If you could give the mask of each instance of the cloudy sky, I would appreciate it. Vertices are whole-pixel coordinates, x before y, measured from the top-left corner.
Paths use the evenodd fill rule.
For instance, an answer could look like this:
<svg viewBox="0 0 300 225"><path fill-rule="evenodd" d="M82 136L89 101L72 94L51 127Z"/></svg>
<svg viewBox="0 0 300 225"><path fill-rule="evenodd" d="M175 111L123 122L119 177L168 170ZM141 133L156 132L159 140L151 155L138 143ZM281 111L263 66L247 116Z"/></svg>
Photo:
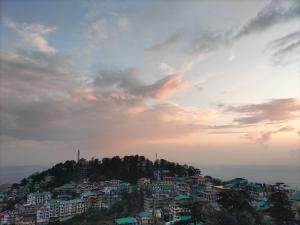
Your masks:
<svg viewBox="0 0 300 225"><path fill-rule="evenodd" d="M295 165L300 163L300 99L299 63L300 49L300 2L296 0L248 0L243 1L231 0L217 1L207 0L115 1L111 0L95 1L78 1L2 0L1 4L0 45L1 74L0 93L1 118L0 165L24 165L33 164L48 165L68 159L75 159L77 149L81 149L84 158L96 157L100 158L116 155L141 154L153 159L157 152L159 157L181 162L208 165Z"/></svg>

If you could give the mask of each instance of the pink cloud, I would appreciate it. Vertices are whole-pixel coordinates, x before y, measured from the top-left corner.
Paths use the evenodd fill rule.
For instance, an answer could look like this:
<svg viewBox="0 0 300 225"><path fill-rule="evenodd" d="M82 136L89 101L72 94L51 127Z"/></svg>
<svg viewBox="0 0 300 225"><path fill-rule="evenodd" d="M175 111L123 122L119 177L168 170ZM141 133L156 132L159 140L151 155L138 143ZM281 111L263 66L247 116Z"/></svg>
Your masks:
<svg viewBox="0 0 300 225"><path fill-rule="evenodd" d="M238 106L234 106L228 107L227 111L231 111L239 113L246 116L239 117L233 120L241 124L252 124L262 122L276 122L287 121L296 119L300 117L300 103L298 99L294 98L289 98L287 99L273 99L268 102L256 104L251 104Z"/></svg>
<svg viewBox="0 0 300 225"><path fill-rule="evenodd" d="M56 29L55 27L51 27L40 24L35 23L31 24L23 23L24 24L19 24L9 19L5 20L7 27L8 27L16 31L18 35L22 38L27 42L34 46L41 51L47 53L55 53L56 49L50 46L49 45L47 39L46 41L46 36L50 33L54 32Z"/></svg>

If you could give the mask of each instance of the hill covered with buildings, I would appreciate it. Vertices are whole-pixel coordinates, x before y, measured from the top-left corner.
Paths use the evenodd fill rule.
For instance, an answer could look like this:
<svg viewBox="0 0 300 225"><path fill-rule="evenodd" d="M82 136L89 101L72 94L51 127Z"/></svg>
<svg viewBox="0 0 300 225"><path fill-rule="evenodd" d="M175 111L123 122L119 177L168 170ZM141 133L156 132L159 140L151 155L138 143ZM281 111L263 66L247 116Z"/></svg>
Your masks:
<svg viewBox="0 0 300 225"><path fill-rule="evenodd" d="M0 204L1 208L0 219L1 225L47 225L77 225L81 224L92 225L109 225L113 224L140 225L174 224L227 225L270 225L299 224L300 193L281 183L272 185L252 182L242 178L238 178L227 181L223 181L207 176L202 176L200 170L191 166L183 165L161 159L153 162L143 156L134 155L121 158L117 156L112 158L71 161L57 164L51 168L40 173L34 174L13 185L0 194Z"/></svg>

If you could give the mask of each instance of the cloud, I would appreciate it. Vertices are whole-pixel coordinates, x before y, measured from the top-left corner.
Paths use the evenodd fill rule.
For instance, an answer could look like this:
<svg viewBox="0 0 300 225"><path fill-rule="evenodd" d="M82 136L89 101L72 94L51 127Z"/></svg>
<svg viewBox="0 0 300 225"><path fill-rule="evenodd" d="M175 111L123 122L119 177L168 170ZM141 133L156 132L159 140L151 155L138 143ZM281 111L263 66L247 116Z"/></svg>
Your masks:
<svg viewBox="0 0 300 225"><path fill-rule="evenodd" d="M126 98L137 99L163 99L168 97L180 90L187 87L194 86L200 88L199 86L201 82L198 80L185 80L181 77L191 69L194 64L206 59L209 56L206 54L199 54L187 62L182 64L174 73L166 75L162 78L156 81L151 84L144 84L139 78L137 69L120 70L115 68L110 70L104 71L100 71L100 74L96 78L94 82L95 86L100 86L104 88L111 87L115 87L114 96L117 99L122 99ZM164 69L167 64L163 64Z"/></svg>
<svg viewBox="0 0 300 225"><path fill-rule="evenodd" d="M297 62L299 62L299 55L298 53L300 49L300 31L296 31L288 34L282 37L271 42L267 48L266 47L266 51L270 51L272 53L274 64L276 65L284 63Z"/></svg>
<svg viewBox="0 0 300 225"><path fill-rule="evenodd" d="M232 45L241 39L247 36L263 32L275 25L298 19L300 16L300 2L296 0L289 0L285 1L275 0L271 0L268 4L259 11L251 20L247 22L237 29L234 27L223 30L217 31L203 31L189 38L183 37L175 41L185 41L189 43L187 46L189 50L187 51L191 54L197 54L205 52L208 53L212 53L214 52ZM296 62L296 60L285 59L291 55L295 56L295 53L299 47L298 39L292 42L284 48L276 50L273 58L279 61L289 61ZM231 55L229 58L230 61L235 59L235 55ZM289 54L292 49L293 53Z"/></svg>
<svg viewBox="0 0 300 225"><path fill-rule="evenodd" d="M174 34L162 41L157 43L150 47L146 49L145 50L149 52L154 52L164 50L169 47L176 43L176 42L180 41L181 36L180 35L179 33L175 34Z"/></svg>
<svg viewBox="0 0 300 225"><path fill-rule="evenodd" d="M85 23L85 28L84 37L86 46L85 49L85 53L89 55L94 51L94 49L103 44L107 45L112 44L124 33L130 31L130 22L128 18L120 15L117 13L108 13L106 16L102 15L95 15L88 19ZM99 14L98 10L95 10L98 12L95 14ZM96 8L91 9L94 11ZM97 7L102 7L100 6L94 6Z"/></svg>
<svg viewBox="0 0 300 225"><path fill-rule="evenodd" d="M238 113L247 116L242 116L233 120L241 124L253 124L261 122L280 122L292 120L299 118L300 114L300 104L298 99L294 98L289 98L287 99L273 99L268 102L257 104L252 104L237 106L231 106L227 108L227 111L237 112Z"/></svg>
<svg viewBox="0 0 300 225"><path fill-rule="evenodd" d="M273 135L280 133L286 132L290 132L295 130L297 128L290 126L284 126L286 127L282 127L276 130L267 131L255 132L247 133L243 136L242 137L249 140L253 141L263 146L272 139Z"/></svg>
<svg viewBox="0 0 300 225"><path fill-rule="evenodd" d="M94 83L88 83L82 80L76 66L70 63L68 59L58 54L49 55L42 52L34 52L22 50L14 52L1 52L1 83L0 87L1 105L1 131L2 145L5 145L7 138L16 142L25 140L39 142L51 141L65 143L80 143L85 146L96 145L100 148L115 148L146 140L160 140L185 136L197 132L202 129L204 124L211 116L211 112L202 112L199 108L185 107L167 102L163 103L149 104L146 99L129 92L141 85L137 78L134 70L121 71L113 77L103 73L101 77L96 79ZM161 96L165 88L175 88L170 84L157 87L157 96ZM185 66L179 69L183 72L187 70ZM117 97L116 91L120 91Z"/></svg>
<svg viewBox="0 0 300 225"><path fill-rule="evenodd" d="M243 37L247 35L253 34L264 31L276 24L283 23L293 19L297 19L300 15L300 2L296 0L289 0L285 1L277 0L272 0L261 10L257 14L254 18L250 20L247 24L243 25L234 37L234 39L238 39Z"/></svg>
<svg viewBox="0 0 300 225"><path fill-rule="evenodd" d="M91 54L92 50L94 49L96 45L101 43L102 41L107 39L108 37L107 23L106 20L102 19L102 20L95 21L90 24L86 33L85 36L87 46L86 47L86 52L87 54Z"/></svg>
<svg viewBox="0 0 300 225"><path fill-rule="evenodd" d="M5 19L4 21L7 27L11 28L12 29L17 32L18 35L28 43L29 43L35 47L39 50L46 53L55 53L56 49L50 46L49 45L47 39L46 41L46 36L51 33L53 33L56 29L55 27L47 26L40 24L36 23L30 24L24 23L20 24L13 21L9 19Z"/></svg>

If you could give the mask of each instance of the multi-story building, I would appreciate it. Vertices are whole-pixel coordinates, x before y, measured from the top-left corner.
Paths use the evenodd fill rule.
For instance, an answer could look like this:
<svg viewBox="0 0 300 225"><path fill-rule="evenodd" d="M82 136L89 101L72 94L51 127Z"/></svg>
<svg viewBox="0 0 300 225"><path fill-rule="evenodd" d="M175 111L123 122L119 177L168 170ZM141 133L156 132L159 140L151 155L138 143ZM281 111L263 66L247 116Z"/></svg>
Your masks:
<svg viewBox="0 0 300 225"><path fill-rule="evenodd" d="M15 223L16 212L12 210L13 211L5 211L0 213L0 224L3 225L11 225Z"/></svg>
<svg viewBox="0 0 300 225"><path fill-rule="evenodd" d="M37 206L43 205L49 201L50 199L51 201L51 193L49 192L33 192L35 193L31 193L27 195L27 203L33 205L39 205Z"/></svg>
<svg viewBox="0 0 300 225"><path fill-rule="evenodd" d="M155 209L161 209L165 207L168 207L171 201L172 201L172 197L166 194L155 194L153 195L144 197L144 209L147 211Z"/></svg>
<svg viewBox="0 0 300 225"><path fill-rule="evenodd" d="M46 205L41 207L37 210L36 215L36 224L39 225L43 225L48 224L50 217L50 204L48 204Z"/></svg>
<svg viewBox="0 0 300 225"><path fill-rule="evenodd" d="M73 199L75 200L64 201L60 201L59 206L60 209L59 214L60 220L65 220L63 219L69 218L75 215L83 213L88 209L88 206L84 200L80 199Z"/></svg>
<svg viewBox="0 0 300 225"><path fill-rule="evenodd" d="M182 194L179 195L178 194L170 204L169 207L170 208L171 220L176 221L180 220L181 216L186 214L190 213L190 210L186 208L182 207L182 204L191 202L191 196Z"/></svg>

